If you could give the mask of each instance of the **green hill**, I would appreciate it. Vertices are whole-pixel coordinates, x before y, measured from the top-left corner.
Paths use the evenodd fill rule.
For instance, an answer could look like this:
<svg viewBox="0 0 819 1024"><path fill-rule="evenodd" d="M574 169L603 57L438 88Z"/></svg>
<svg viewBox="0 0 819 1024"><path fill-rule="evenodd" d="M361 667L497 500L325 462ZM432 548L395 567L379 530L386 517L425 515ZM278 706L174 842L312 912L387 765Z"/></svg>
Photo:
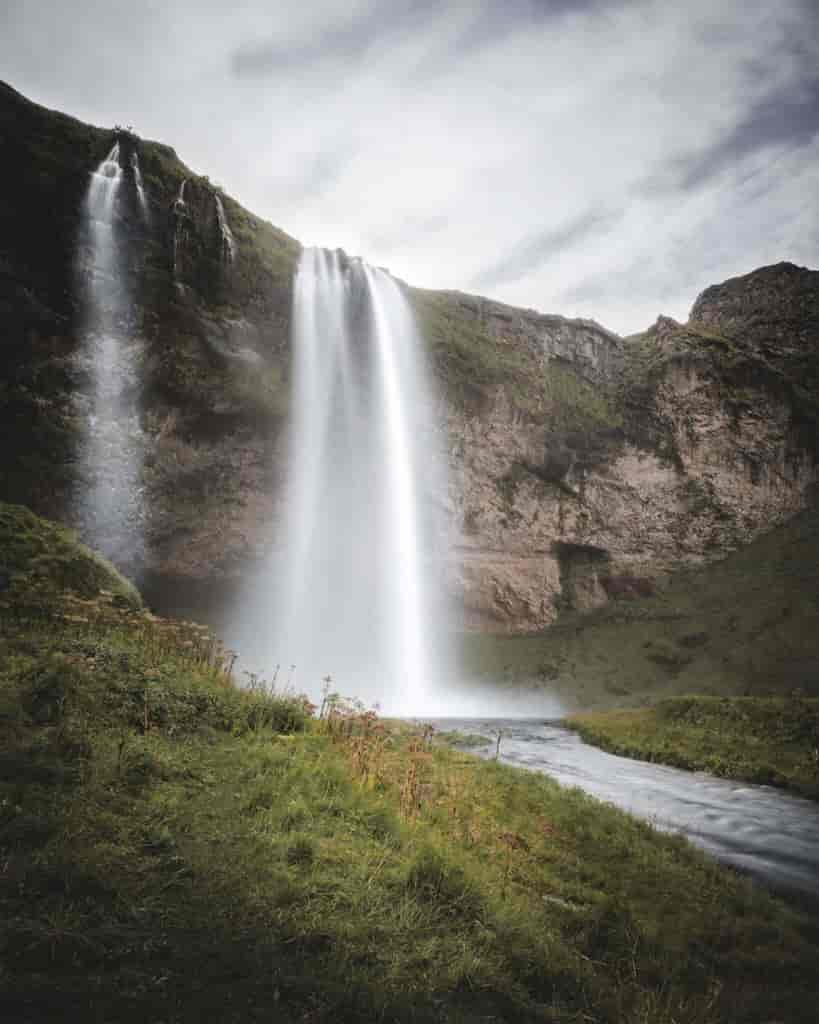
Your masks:
<svg viewBox="0 0 819 1024"><path fill-rule="evenodd" d="M466 664L475 674L516 686L526 682L559 695L569 706L582 708L639 704L676 694L737 695L767 696L789 694L794 688L819 697L819 511L813 508L712 565L678 572L655 595L640 598L628 594L589 614L567 613L546 633L522 637L477 636L465 638Z"/></svg>
<svg viewBox="0 0 819 1024"><path fill-rule="evenodd" d="M427 734L378 722L374 716L337 705L319 721L302 700L259 683L240 691L230 677L231 658L198 625L158 620L127 599L129 590L58 528L3 506L0 513L0 559L7 583L0 609L0 997L3 1018L24 1024L80 1019L124 1022L375 1021L728 1022L814 1019L819 936L808 920L691 847L573 789L430 743ZM9 601L9 592L36 577L25 602Z"/></svg>

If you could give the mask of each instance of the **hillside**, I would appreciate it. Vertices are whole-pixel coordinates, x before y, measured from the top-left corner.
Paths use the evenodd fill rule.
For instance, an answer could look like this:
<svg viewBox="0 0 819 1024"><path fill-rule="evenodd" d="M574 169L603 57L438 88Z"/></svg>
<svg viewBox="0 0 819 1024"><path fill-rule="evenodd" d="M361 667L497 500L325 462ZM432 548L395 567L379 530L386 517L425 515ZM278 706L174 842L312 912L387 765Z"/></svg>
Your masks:
<svg viewBox="0 0 819 1024"><path fill-rule="evenodd" d="M8 587L27 589L27 605L0 595L0 1006L5 1018L26 1024L68 1019L187 1022L310 1021L573 1021L736 1024L783 1019L799 1024L813 1020L819 935L807 919L688 845L549 779L476 759L342 707L316 721L298 698L259 685L240 692L230 681L230 664L201 627L157 619L116 594L122 578L76 545L69 534L18 509L0 505L0 561ZM66 558L82 571L66 574Z"/></svg>
<svg viewBox="0 0 819 1024"><path fill-rule="evenodd" d="M819 697L819 632L816 627L819 604L819 512L814 508L721 560L703 568L678 571L657 593L643 597L625 590L611 603L586 615L570 613L543 634L526 637L475 636L466 639L465 664L477 675L518 687L526 682L558 695L570 707L637 705L675 694L775 696L797 691Z"/></svg>
<svg viewBox="0 0 819 1024"><path fill-rule="evenodd" d="M481 297L406 288L429 352L440 397L441 429L427 440L449 467L448 484L426 498L448 515L446 576L462 629L493 634L537 633L564 617L617 603L621 596L656 592L676 570L716 561L810 506L817 474L817 302L819 273L781 263L705 291L685 326L662 318L647 333L624 341L594 322L515 308ZM118 139L126 178L133 185L132 155L139 156L148 214L140 218L132 188L116 213L128 305L117 326L134 357L119 394L140 425L140 548L127 543L134 523L105 538L105 554L160 595L205 589L216 622L233 589L274 545L288 456L283 430L289 402L291 285L300 243L242 208L224 190L188 169L168 146L137 138L125 129L97 129L31 103L8 86L1 86L0 117L7 185L0 196L0 320L5 368L0 390L0 497L79 526L76 497L92 485L79 454L89 414L92 367L85 339L80 283L90 274L80 214L89 175ZM219 208L235 242L229 260L223 250Z"/></svg>

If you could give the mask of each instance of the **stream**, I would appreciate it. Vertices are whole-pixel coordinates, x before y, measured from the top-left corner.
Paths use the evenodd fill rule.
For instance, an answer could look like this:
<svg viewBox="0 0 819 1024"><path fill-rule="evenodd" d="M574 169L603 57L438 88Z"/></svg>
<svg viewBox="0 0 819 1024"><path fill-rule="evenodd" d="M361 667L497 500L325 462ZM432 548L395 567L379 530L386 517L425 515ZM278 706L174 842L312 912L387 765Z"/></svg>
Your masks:
<svg viewBox="0 0 819 1024"><path fill-rule="evenodd" d="M819 804L767 786L754 785L617 756L588 745L575 733L556 723L539 720L431 719L436 729L491 736L493 730L503 729L499 760L514 766L548 774L565 786L577 786L590 794L652 823L657 829L685 834L692 842L726 864L754 876L774 891L819 908ZM495 738L489 739L486 746L470 748L470 752L491 759L495 754Z"/></svg>

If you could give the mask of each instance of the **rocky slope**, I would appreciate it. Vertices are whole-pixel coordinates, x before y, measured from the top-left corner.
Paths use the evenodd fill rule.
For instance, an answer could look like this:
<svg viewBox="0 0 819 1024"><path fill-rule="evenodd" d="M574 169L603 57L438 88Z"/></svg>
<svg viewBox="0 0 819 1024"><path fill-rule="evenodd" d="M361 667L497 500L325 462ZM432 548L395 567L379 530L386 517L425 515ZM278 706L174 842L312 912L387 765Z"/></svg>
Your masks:
<svg viewBox="0 0 819 1024"><path fill-rule="evenodd" d="M782 263L710 289L698 299L686 326L661 318L645 335L623 340L593 322L549 316L458 293L409 290L438 376L443 428L430 443L441 447L450 465L450 491L430 497L448 509L453 535L449 575L467 629L513 632L540 630L565 610L585 610L651 593L672 569L720 557L810 505L816 479L819 273ZM286 456L282 428L288 406L290 290L300 245L245 210L218 187L187 169L172 150L122 131L97 129L34 105L0 84L0 136L7 159L0 199L0 333L6 370L0 386L0 496L70 522L75 488L87 486L78 452L87 411L90 374L84 347L83 279L90 273L80 211L89 175L118 137L128 176L131 152L139 155L149 209L145 220L132 197L118 212L129 301L119 325L136 349L135 373L125 389L138 413L145 441L142 508L145 551L120 566L132 574L162 581L230 582L272 541L279 512L279 483ZM105 553L114 558L125 548L113 537Z"/></svg>
<svg viewBox="0 0 819 1024"><path fill-rule="evenodd" d="M481 416L450 415L457 506L464 528L459 563L468 624L516 630L548 625L562 608L590 609L618 599L650 594L671 570L721 557L813 503L815 497L819 387L819 273L781 263L710 289L697 301L686 326L663 317L646 333L619 344L620 361L610 355L597 388L588 387L578 365L553 356L541 370L542 405L525 416L503 390Z"/></svg>

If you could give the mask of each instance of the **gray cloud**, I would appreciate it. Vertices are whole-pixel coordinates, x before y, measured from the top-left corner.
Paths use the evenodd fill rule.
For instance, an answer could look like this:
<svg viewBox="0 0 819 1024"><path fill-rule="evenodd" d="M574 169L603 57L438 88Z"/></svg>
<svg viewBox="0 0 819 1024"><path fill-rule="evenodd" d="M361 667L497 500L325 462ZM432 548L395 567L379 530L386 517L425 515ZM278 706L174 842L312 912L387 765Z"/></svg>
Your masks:
<svg viewBox="0 0 819 1024"><path fill-rule="evenodd" d="M287 176L272 179L271 185L280 201L285 200L292 203L298 203L311 199L315 201L334 187L340 180L352 162L357 152L357 146L352 142L343 141L335 144L327 144L313 153L309 159L295 167L289 167Z"/></svg>
<svg viewBox="0 0 819 1024"><path fill-rule="evenodd" d="M413 32L429 16L441 8L434 0L393 0L390 4L378 3L346 20L336 21L311 31L301 38L283 38L249 42L241 45L230 55L231 72L238 77L264 77L280 71L300 68L305 69L318 62L336 61L349 62L364 57L373 46Z"/></svg>
<svg viewBox="0 0 819 1024"><path fill-rule="evenodd" d="M172 144L189 166L219 182L246 206L308 244L342 246L420 286L484 290L506 302L594 318L624 334L643 327L661 312L684 318L695 293L710 282L777 259L819 265L819 84L819 11L814 0L685 0L410 0L316 0L296 6L283 0L246 0L227 8L221 0L176 0L165 4L110 0L99 6L78 0L8 0L0 5L0 66L11 85L36 101L100 125L133 124L142 135Z"/></svg>
<svg viewBox="0 0 819 1024"><path fill-rule="evenodd" d="M446 229L450 222L448 216L441 214L432 214L428 216L409 216L382 226L377 226L367 233L366 240L368 247L388 251L402 245L414 244L421 240L440 233Z"/></svg>
<svg viewBox="0 0 819 1024"><path fill-rule="evenodd" d="M732 165L736 165L746 156L766 147L782 144L801 146L809 142L819 134L819 73L793 90L769 97L751 109L727 137L717 140L703 152L691 159L677 161L672 169L677 179L677 187L683 190L694 189Z"/></svg>
<svg viewBox="0 0 819 1024"><path fill-rule="evenodd" d="M471 14L451 36L442 42L434 41L429 52L420 60L411 77L418 78L450 71L461 61L479 56L480 52L496 46L517 34L530 30L541 31L547 22L574 15L599 14L608 9L615 9L639 4L643 0L506 0L502 3L491 0L471 5Z"/></svg>
<svg viewBox="0 0 819 1024"><path fill-rule="evenodd" d="M498 261L474 275L470 282L470 287L478 289L494 289L501 285L516 281L542 266L545 262L555 259L563 251L609 229L617 220L620 215L602 210L590 210L576 217L566 224L556 228L549 228L523 239Z"/></svg>

